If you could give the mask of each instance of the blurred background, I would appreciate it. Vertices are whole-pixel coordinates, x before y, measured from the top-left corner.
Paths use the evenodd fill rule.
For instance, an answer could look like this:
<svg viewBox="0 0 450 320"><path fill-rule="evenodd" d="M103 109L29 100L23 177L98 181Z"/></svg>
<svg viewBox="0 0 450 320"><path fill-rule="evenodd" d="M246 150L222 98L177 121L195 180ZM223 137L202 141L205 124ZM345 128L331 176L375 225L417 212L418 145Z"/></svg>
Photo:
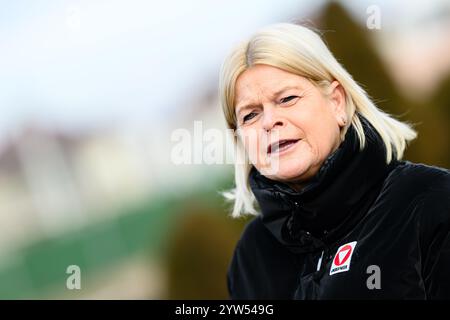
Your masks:
<svg viewBox="0 0 450 320"><path fill-rule="evenodd" d="M332 52L371 96L380 108L415 124L419 134L406 153L407 160L450 168L450 1L299 1L289 0L169 1L119 0L99 1L2 1L0 18L0 299L227 299L226 272L236 243L248 218L236 220L229 217L230 205L224 202L219 192L233 187L233 166L229 164L177 164L173 162L174 131L182 128L193 134L199 122L203 131L226 128L217 97L218 75L222 61L232 47L261 27L274 22L302 22L320 29ZM67 268L72 265L79 266L81 289L67 288ZM374 27L369 20L374 13L379 15L379 25Z"/></svg>

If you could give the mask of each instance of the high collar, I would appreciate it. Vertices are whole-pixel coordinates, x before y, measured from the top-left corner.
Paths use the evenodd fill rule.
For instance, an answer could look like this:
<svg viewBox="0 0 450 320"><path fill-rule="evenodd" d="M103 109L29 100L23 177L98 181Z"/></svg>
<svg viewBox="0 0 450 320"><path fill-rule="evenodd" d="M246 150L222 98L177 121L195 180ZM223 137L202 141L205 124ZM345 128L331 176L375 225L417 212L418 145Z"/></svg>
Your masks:
<svg viewBox="0 0 450 320"><path fill-rule="evenodd" d="M387 174L397 165L398 161L394 160L388 165L386 161L386 153L383 141L377 132L366 119L360 116L366 139L366 144L363 150L359 150L359 140L355 129L351 125L347 130L344 140L334 152L328 156L315 176L301 191L296 191L284 183L272 180L262 175L253 167L250 172L249 177L250 186L258 202L261 212L261 218L264 224L275 237L290 250L296 253L313 251L344 236L361 219L375 199Z"/></svg>

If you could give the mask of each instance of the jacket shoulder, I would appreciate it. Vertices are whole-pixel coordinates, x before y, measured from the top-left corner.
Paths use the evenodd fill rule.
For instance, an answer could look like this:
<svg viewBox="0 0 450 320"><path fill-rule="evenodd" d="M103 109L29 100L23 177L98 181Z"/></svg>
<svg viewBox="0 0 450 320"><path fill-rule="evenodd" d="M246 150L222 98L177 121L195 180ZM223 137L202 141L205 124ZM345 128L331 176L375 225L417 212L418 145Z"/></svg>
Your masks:
<svg viewBox="0 0 450 320"><path fill-rule="evenodd" d="M240 238L238 242L238 247L253 248L257 246L260 239L270 236L261 219L261 216L255 216L246 224L243 230Z"/></svg>
<svg viewBox="0 0 450 320"><path fill-rule="evenodd" d="M256 216L249 221L245 226L239 239L236 246L235 251L236 251L243 255L250 257L253 262L257 255L259 259L262 257L263 253L278 251L288 251L281 243L279 243L276 239L265 226L260 216Z"/></svg>
<svg viewBox="0 0 450 320"><path fill-rule="evenodd" d="M275 238L264 225L260 216L256 216L246 224L234 251L233 256L229 265L227 275L227 282L229 294L231 299L257 299L280 298L289 298L292 293L295 285L296 273L297 268L294 264L292 254L280 243Z"/></svg>
<svg viewBox="0 0 450 320"><path fill-rule="evenodd" d="M409 199L410 201L418 197L425 196L438 190L445 190L449 191L450 176L450 172L448 169L419 163L414 163L407 161L403 161L391 171L385 181L385 189L391 194L402 194L402 197Z"/></svg>
<svg viewBox="0 0 450 320"><path fill-rule="evenodd" d="M401 199L401 205L408 208L417 215L420 229L421 239L426 248L439 233L446 234L450 231L450 171L444 168L408 162L403 163L405 164L399 166L391 173L390 182L397 194L396 198Z"/></svg>
<svg viewBox="0 0 450 320"><path fill-rule="evenodd" d="M395 219L405 219L406 222L413 215L419 227L423 238L430 238L438 227L444 223L450 221L450 173L448 169L418 163L414 163L407 161L401 161L388 175L384 182L377 204L383 205L387 213Z"/></svg>

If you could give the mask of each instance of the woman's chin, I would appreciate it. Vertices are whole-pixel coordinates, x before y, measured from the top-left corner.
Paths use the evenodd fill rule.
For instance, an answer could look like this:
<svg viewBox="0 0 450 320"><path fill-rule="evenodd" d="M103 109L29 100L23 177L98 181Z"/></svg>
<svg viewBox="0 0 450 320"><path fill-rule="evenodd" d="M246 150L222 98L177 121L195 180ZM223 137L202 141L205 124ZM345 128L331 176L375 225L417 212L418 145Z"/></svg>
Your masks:
<svg viewBox="0 0 450 320"><path fill-rule="evenodd" d="M309 166L303 165L300 163L291 164L287 163L286 164L280 163L280 166L277 168L269 168L261 172L262 174L270 179L283 182L290 182L297 181L302 178L300 177L307 172Z"/></svg>

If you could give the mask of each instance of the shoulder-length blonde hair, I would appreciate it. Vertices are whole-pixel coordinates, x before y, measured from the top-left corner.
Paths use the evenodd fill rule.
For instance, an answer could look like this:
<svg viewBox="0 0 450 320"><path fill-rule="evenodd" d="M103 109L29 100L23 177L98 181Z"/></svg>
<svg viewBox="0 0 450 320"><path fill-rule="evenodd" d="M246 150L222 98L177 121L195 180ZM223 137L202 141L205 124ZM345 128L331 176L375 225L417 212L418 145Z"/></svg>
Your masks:
<svg viewBox="0 0 450 320"><path fill-rule="evenodd" d="M220 101L227 125L230 129L237 130L237 124L235 110L235 85L238 77L247 69L257 64L269 65L306 78L320 88L325 89L332 81L337 80L345 90L346 104L346 114L351 120L341 133L342 140L350 124L355 128L362 150L365 145L365 137L363 128L358 114L364 116L372 125L381 137L386 148L386 162L390 163L394 156L399 161L403 156L407 142L414 139L417 135L416 131L412 129L411 125L395 119L375 106L364 90L356 83L352 77L335 58L317 33L306 27L289 23L277 23L264 28L236 47L225 60L221 68L219 90ZM250 188L248 181L249 172L252 166L248 161L235 161L235 188L222 193L226 199L234 202L232 217L238 217L245 214L257 215L255 198ZM235 135L233 139L236 151L235 159L248 159L244 146L239 137Z"/></svg>

